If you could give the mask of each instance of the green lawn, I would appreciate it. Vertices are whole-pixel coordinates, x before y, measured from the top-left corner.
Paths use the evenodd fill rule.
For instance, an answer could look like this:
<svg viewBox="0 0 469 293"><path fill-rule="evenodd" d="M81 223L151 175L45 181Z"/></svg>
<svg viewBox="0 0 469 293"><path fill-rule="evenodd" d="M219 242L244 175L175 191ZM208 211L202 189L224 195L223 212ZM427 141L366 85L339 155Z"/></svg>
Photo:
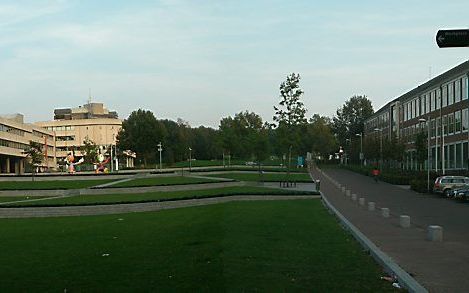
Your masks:
<svg viewBox="0 0 469 293"><path fill-rule="evenodd" d="M221 182L215 179L201 178L196 178L184 176L160 176L162 177L139 178L109 186L109 188L122 187L140 187L153 186L176 185L197 184L206 183L210 183Z"/></svg>
<svg viewBox="0 0 469 293"><path fill-rule="evenodd" d="M234 291L289 292L293 291L316 292L381 292L392 291L390 284L379 279L383 272L352 238L324 208L319 200L294 200L296 201L239 202L161 211L161 212L79 217L20 219L0 219L0 229L2 236L0 243L0 269L2 273L1 292L179 292L219 292Z"/></svg>
<svg viewBox="0 0 469 293"><path fill-rule="evenodd" d="M288 178L286 173L263 173L261 178L257 172L252 173L237 173L215 174L206 175L209 177L215 177L232 179L240 181L259 181L262 177L262 181L269 182L273 182L284 181ZM298 182L313 182L309 174L297 173L290 173L290 180Z"/></svg>
<svg viewBox="0 0 469 293"><path fill-rule="evenodd" d="M219 166L223 166L223 160L193 160L191 165L193 166L191 167L200 167ZM183 162L178 162L173 165L173 167L189 167L189 161L181 161ZM231 160L231 165L243 165L245 164L245 160ZM225 160L225 165L228 165L228 160Z"/></svg>
<svg viewBox="0 0 469 293"><path fill-rule="evenodd" d="M65 180L43 181L0 181L0 190L45 190L68 189L75 189L86 188L107 183L114 181L116 181L112 179L99 179L95 180Z"/></svg>
<svg viewBox="0 0 469 293"><path fill-rule="evenodd" d="M261 187L237 186L203 190L185 191L161 192L153 192L138 194L121 194L99 195L82 195L70 197L58 198L47 200L35 201L10 204L12 205L3 204L2 207L9 206L53 206L76 205L114 204L119 203L131 203L144 202L163 201L187 199L217 197L239 195L305 195L318 194L314 192L298 191ZM17 201L11 197L9 201ZM2 197L0 202L5 202Z"/></svg>
<svg viewBox="0 0 469 293"><path fill-rule="evenodd" d="M35 199L44 198L46 197L39 197L21 196L11 196L7 197L0 197L0 203L15 201L26 200Z"/></svg>

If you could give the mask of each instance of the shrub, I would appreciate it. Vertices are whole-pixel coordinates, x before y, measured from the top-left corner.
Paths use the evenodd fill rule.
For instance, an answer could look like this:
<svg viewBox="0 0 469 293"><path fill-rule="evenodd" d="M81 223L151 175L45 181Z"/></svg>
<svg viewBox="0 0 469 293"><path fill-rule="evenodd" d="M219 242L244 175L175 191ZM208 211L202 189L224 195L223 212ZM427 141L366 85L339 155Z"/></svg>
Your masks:
<svg viewBox="0 0 469 293"><path fill-rule="evenodd" d="M426 193L427 191L427 180L418 179L414 179L412 180L411 181L411 189L417 192L422 193Z"/></svg>

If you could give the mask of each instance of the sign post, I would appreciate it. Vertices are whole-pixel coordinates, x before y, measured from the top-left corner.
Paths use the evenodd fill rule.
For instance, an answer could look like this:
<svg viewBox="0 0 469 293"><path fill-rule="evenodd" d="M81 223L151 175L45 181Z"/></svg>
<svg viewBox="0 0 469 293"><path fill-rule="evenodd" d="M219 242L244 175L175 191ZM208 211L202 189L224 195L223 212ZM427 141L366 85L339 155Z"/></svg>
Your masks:
<svg viewBox="0 0 469 293"><path fill-rule="evenodd" d="M455 29L453 30L440 30L437 32L436 39L437 44L440 48L457 47L469 47L469 29Z"/></svg>

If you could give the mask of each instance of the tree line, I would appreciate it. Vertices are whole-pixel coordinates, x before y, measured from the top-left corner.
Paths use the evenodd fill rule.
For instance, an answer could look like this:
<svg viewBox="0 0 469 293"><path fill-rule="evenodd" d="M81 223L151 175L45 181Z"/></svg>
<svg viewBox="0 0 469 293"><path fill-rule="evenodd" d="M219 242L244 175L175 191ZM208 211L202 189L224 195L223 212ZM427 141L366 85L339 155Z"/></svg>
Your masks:
<svg viewBox="0 0 469 293"><path fill-rule="evenodd" d="M227 117L221 118L218 129L203 126L191 127L188 122L181 119L174 121L166 119L158 119L151 111L140 109L133 111L128 118L123 121L122 128L118 135L118 149L122 150L129 149L137 153L137 160L140 164L147 165L157 162L158 154L157 145L160 141L163 146L163 160L165 164L188 160L190 151L192 157L201 160L221 159L224 155L235 159L263 161L271 157L283 158L287 156L303 156L310 151L315 157L327 159L336 155L341 147L347 154L350 161L359 162L360 138L364 131L364 123L374 112L371 101L364 95L351 96L338 110L332 118L316 113L309 116L303 101L304 92L300 87L300 75L292 72L279 87L279 101L274 107L273 122L265 121L257 113L246 110ZM386 158L393 158L397 161L402 160L404 150L402 143L394 138L384 142L383 153ZM363 138L363 151L368 160L378 160L381 154L380 141L375 137Z"/></svg>

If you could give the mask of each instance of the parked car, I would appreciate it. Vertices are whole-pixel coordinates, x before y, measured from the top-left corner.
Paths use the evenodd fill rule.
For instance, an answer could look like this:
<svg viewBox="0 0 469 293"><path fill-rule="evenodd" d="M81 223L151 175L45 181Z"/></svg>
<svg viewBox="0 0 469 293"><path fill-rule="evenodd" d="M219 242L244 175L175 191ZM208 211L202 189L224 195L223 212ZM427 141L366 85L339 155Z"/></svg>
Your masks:
<svg viewBox="0 0 469 293"><path fill-rule="evenodd" d="M457 189L466 188L464 187L469 187L469 177L459 176L443 176L436 178L433 189L433 192L438 193L444 194L448 197L452 197L454 195L453 191Z"/></svg>
<svg viewBox="0 0 469 293"><path fill-rule="evenodd" d="M452 192L453 193L453 197L457 199L464 200L468 200L469 198L469 187L465 187L463 188L457 189Z"/></svg>

